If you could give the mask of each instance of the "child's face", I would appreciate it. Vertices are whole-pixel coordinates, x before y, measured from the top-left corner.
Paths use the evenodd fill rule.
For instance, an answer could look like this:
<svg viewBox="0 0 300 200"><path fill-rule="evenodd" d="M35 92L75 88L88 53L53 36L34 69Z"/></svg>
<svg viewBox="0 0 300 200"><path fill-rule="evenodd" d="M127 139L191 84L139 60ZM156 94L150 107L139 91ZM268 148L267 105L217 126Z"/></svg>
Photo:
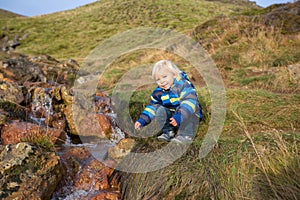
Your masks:
<svg viewBox="0 0 300 200"><path fill-rule="evenodd" d="M164 67L162 68L158 71L157 72L155 76L155 80L159 87L165 90L167 90L172 86L174 82L174 78L176 77L174 73L171 72L168 68Z"/></svg>

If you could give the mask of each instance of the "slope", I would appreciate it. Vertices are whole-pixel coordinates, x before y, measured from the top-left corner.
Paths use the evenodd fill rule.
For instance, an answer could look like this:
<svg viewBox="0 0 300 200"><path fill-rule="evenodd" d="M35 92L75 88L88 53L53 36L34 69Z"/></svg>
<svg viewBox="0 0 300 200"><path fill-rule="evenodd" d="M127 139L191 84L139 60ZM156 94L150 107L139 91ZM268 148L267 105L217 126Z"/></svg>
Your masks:
<svg viewBox="0 0 300 200"><path fill-rule="evenodd" d="M72 58L80 61L85 58L92 49L100 42L110 37L115 34L132 28L141 26L169 28L184 32L193 29L196 24L202 23L210 18L220 15L229 15L232 13L242 11L254 6L246 1L240 1L244 3L237 4L225 3L221 1L189 0L155 0L151 1L145 0L117 0L113 1L109 0L103 0L68 11L28 18L17 18L5 19L1 18L0 23L0 27L7 27L5 34L12 35L28 35L28 37L21 42L22 44L18 49L19 52L30 54L48 54L59 59L68 58Z"/></svg>

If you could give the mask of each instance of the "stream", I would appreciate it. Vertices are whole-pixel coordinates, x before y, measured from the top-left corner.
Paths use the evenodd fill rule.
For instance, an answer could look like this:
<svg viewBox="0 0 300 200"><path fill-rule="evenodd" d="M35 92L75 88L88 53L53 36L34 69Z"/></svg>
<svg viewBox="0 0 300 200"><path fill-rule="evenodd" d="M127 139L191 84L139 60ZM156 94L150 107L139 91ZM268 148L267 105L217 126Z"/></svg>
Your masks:
<svg viewBox="0 0 300 200"><path fill-rule="evenodd" d="M51 200L67 200L88 199L100 193L99 189L96 185L98 180L94 178L95 173L99 173L99 170L89 169L89 174L91 181L85 181L91 183L88 187L80 188L76 182L77 181L81 181L80 175L85 173L85 166L92 160L97 160L103 163L107 161L109 162L108 155L108 149L115 146L121 139L125 138L125 133L117 126L116 119L116 115L109 104L103 104L101 97L97 97L94 101L102 101L101 106L96 114L101 114L109 119L112 133L108 139L100 139L94 136L82 136L74 135L66 131L66 137L65 142L60 144L55 148L57 153L61 158L61 162L67 167L66 170L65 175L57 189L52 196ZM47 88L43 92L35 93L32 99L31 106L31 111L29 117L36 124L43 126L47 126L47 120L55 114L55 104L56 102L51 94L51 90ZM73 151L78 151L82 153L73 157L67 155ZM94 153L90 155L89 149ZM79 159L75 157L78 155ZM104 191L108 191L105 188Z"/></svg>

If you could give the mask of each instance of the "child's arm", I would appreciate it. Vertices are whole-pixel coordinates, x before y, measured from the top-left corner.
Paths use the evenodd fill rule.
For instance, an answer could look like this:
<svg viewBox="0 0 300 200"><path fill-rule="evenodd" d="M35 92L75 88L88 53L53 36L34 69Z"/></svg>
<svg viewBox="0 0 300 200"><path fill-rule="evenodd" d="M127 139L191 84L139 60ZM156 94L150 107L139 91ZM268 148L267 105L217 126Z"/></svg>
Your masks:
<svg viewBox="0 0 300 200"><path fill-rule="evenodd" d="M159 105L161 105L161 101L159 97L158 97L161 91L161 89L160 88L156 88L151 95L151 99L149 103L146 107L142 112L138 120L136 121L135 126L137 130L138 130L143 127L150 123L155 116L156 115L156 111Z"/></svg>
<svg viewBox="0 0 300 200"><path fill-rule="evenodd" d="M173 118L175 122L172 122L175 124L176 121L176 125L179 126L181 122L182 122L189 118L190 115L194 114L196 110L199 103L196 91L191 85L186 84L181 88L180 97L181 97L180 101L180 105L176 111L172 118Z"/></svg>

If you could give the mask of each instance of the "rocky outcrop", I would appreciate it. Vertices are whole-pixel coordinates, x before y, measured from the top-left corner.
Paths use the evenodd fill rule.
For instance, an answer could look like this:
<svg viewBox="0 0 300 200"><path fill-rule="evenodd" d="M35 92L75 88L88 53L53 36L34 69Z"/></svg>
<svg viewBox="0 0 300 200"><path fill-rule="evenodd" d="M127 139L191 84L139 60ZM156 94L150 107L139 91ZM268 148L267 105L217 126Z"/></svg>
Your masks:
<svg viewBox="0 0 300 200"><path fill-rule="evenodd" d="M80 145L68 146L66 152L64 144L68 135L73 137L80 132L80 137L93 136L108 138L119 138L112 133L114 124L110 115L111 109L111 101L109 97L101 93L96 93L93 97L95 106L88 115L74 115L73 105L74 101L72 86L79 66L74 60L58 61L48 55L32 56L27 56L14 53L11 57L0 61L0 136L1 140L0 149L0 164L5 167L0 171L0 199L57 199L61 198L68 199L120 199L119 183L116 179L111 182L113 170L91 156L89 152ZM109 166L115 166L115 160L107 160ZM131 150L126 149L127 153Z"/></svg>
<svg viewBox="0 0 300 200"><path fill-rule="evenodd" d="M0 66L0 72L4 74L4 76L11 79L15 81L19 84L22 84L26 82L43 82L65 84L70 84L75 79L76 73L79 69L79 65L73 60L59 61L47 55L33 56L29 57L21 54L17 54L11 58L3 60Z"/></svg>
<svg viewBox="0 0 300 200"><path fill-rule="evenodd" d="M36 148L28 143L19 143L15 145L0 145L0 165L2 166L0 169L0 199L6 200L11 199L18 199L22 200L33 199L50 199L52 194L54 191L58 182L60 181L62 176L61 171L60 158L53 152L47 152L41 149Z"/></svg>

